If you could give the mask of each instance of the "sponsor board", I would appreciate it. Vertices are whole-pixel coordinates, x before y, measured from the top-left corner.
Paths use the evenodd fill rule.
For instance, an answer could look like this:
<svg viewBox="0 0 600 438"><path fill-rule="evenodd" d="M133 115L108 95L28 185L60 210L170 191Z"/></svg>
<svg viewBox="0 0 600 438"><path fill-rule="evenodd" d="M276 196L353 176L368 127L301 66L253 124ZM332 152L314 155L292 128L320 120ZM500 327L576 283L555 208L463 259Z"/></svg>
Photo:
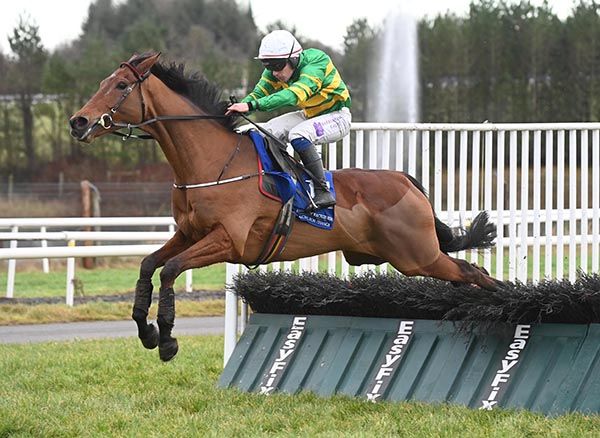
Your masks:
<svg viewBox="0 0 600 438"><path fill-rule="evenodd" d="M515 329L514 335L506 353L489 386L489 391L487 397L481 401L482 405L478 409L485 410L492 410L501 400L508 387L508 384L512 374L516 371L521 357L521 353L527 344L530 334L531 325L517 325Z"/></svg>
<svg viewBox="0 0 600 438"><path fill-rule="evenodd" d="M305 330L307 318L305 315L298 317L294 317L291 327L278 351L276 356L269 370L262 380L260 387L260 393L268 395L272 393L277 387L291 361Z"/></svg>
<svg viewBox="0 0 600 438"><path fill-rule="evenodd" d="M375 402L385 393L398 366L401 358L412 335L413 329L414 321L400 321L398 329L395 337L392 341L392 343L385 355L383 361L380 365L377 372L374 377L374 382L370 385L366 395L368 401Z"/></svg>

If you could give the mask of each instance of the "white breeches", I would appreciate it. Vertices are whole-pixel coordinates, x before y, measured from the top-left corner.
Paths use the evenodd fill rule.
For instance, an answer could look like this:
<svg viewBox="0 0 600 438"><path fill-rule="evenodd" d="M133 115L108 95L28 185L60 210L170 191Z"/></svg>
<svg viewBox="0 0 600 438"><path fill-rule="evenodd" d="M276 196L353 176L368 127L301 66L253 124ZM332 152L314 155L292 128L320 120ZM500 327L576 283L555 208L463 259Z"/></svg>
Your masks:
<svg viewBox="0 0 600 438"><path fill-rule="evenodd" d="M307 119L303 111L297 111L289 113L276 117L260 125L284 142L290 142L296 138L303 137L310 141L313 144L323 144L338 141L348 134L350 130L351 120L351 114L349 108L342 108L341 110Z"/></svg>

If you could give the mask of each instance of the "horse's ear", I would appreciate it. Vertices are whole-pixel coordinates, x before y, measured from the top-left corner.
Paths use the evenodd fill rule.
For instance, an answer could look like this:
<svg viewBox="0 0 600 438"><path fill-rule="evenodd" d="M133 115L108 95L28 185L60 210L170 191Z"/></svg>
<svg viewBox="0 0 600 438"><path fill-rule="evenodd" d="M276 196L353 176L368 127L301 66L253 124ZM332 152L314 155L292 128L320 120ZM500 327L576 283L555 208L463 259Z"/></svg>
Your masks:
<svg viewBox="0 0 600 438"><path fill-rule="evenodd" d="M158 60L162 52L154 52L152 53L144 54L144 57L138 62L137 67L138 71L143 74L149 71L152 67Z"/></svg>
<svg viewBox="0 0 600 438"><path fill-rule="evenodd" d="M135 60L137 60L140 56L140 54L136 52L135 51L127 61L127 63L131 63L130 64Z"/></svg>

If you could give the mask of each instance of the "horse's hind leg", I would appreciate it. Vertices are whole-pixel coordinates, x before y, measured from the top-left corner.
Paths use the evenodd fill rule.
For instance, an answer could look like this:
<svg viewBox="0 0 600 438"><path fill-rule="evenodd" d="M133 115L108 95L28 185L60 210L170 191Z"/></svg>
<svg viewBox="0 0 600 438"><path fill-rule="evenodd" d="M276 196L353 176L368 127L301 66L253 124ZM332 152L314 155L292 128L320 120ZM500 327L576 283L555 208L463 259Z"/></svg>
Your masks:
<svg viewBox="0 0 600 438"><path fill-rule="evenodd" d="M220 226L210 232L205 237L174 257L168 260L160 274L161 284L157 317L157 321L159 329L159 339L158 343L160 360L168 361L176 355L178 350L177 339L171 336L175 318L175 302L173 286L176 278L183 272L188 269L201 267L232 259L233 246L230 238L224 227Z"/></svg>
<svg viewBox="0 0 600 438"><path fill-rule="evenodd" d="M478 267L469 263L464 260L453 258L441 252L440 255L436 261L428 266L406 272L402 272L408 275L421 275L433 277L444 280L459 283L474 284L488 290L496 290L502 283L489 276L485 271Z"/></svg>
<svg viewBox="0 0 600 438"><path fill-rule="evenodd" d="M347 250L343 252L344 257L349 264L353 266L359 266L365 264L373 264L378 265L386 262L386 260L382 258L368 254L353 252Z"/></svg>
<svg viewBox="0 0 600 438"><path fill-rule="evenodd" d="M158 330L154 324L148 324L147 317L151 302L153 286L151 280L156 269L164 264L166 260L183 251L191 245L179 230L175 235L158 250L143 259L140 268L140 275L136 285L134 303L132 311L132 317L136 323L138 328L138 336L145 348L152 349L158 347L159 337Z"/></svg>

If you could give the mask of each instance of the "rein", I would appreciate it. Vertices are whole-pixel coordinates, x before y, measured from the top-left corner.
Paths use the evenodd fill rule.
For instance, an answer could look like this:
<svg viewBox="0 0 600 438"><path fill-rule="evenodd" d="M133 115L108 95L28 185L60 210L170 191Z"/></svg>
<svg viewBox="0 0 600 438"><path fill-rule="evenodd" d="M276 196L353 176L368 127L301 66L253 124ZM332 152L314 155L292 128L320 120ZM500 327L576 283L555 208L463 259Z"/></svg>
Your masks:
<svg viewBox="0 0 600 438"><path fill-rule="evenodd" d="M106 129L116 128L118 129L125 128L129 130L126 134L118 131L112 131L111 134L121 136L123 141L133 138L144 139L154 139L151 135L146 134L138 135L133 135L133 129L138 128L154 123L162 121L183 121L220 119L228 117L224 115L203 115L199 114L193 115L173 115L157 116L153 118L145 120L146 107L141 85L150 75L150 70L144 73L140 73L139 70L128 62L122 62L119 67L126 67L133 73L136 78L135 82L125 89L125 91L115 105L110 109L108 113L104 113L96 123ZM121 123L113 121L113 116L118 110L128 96L132 93L136 86L139 86L141 105L141 121L138 123Z"/></svg>
<svg viewBox="0 0 600 438"><path fill-rule="evenodd" d="M136 76L136 81L125 89L125 91L114 106L110 109L108 113L104 113L95 124L101 126L105 129L117 128L118 129L125 128L129 130L126 134L118 131L111 131L111 134L121 136L123 141L133 138L144 139L155 139L150 135L146 134L138 135L133 135L133 129L138 128L158 122L163 121L175 121L210 120L226 118L226 115L205 115L201 114L187 115L170 115L158 116L145 120L146 107L143 93L141 85L150 75L150 70L142 74L134 66L127 62L123 62L119 67L126 67ZM137 85L139 87L141 104L141 121L138 123L125 123L115 122L112 116L116 114L122 104L133 91ZM264 171L221 180L221 178L239 151L242 137L240 133L240 137L235 148L222 169L216 181L204 183L192 184L179 184L173 183L173 188L184 190L189 189L210 187L245 180L257 176L264 175Z"/></svg>
<svg viewBox="0 0 600 438"><path fill-rule="evenodd" d="M147 134L137 135L132 134L132 129L139 128L154 123L162 121L184 121L199 120L218 119L225 118L225 115L188 115L158 116L141 122L136 124L114 122L109 114L104 114L100 120L104 120L105 116L109 119L110 123L107 127L100 121L100 125L107 129L114 127L119 129L124 128L128 129L129 133L124 133L116 131L112 131L111 133L122 137L123 141L124 141L130 138L135 138L147 140L150 139L154 139L152 136Z"/></svg>
<svg viewBox="0 0 600 438"><path fill-rule="evenodd" d="M115 105L106 113L102 114L94 126L99 125L105 129L118 128L110 133L121 137L123 141L134 138L146 140L155 138L148 134L134 135L132 130L163 121L184 121L224 119L231 116L223 115L208 115L204 114L182 115L168 115L158 116L145 120L146 108L143 91L141 85L151 74L150 69L143 74L134 66L127 62L122 62L119 66L128 68L136 77L136 81L127 87ZM135 88L139 86L141 111L141 121L137 123L126 123L116 122L112 119L123 103ZM221 180L227 168L239 151L242 134L235 149L222 169L216 181L192 184L181 184L173 183L174 188L182 190L211 187L245 180L254 177L264 175L264 171ZM282 141L243 114L236 114L254 126L262 133L273 141L285 151L286 146ZM233 95L229 98L233 104L237 101ZM128 133L118 132L122 128L128 129ZM295 166L291 165L297 178L301 176L296 173ZM306 170L309 175L313 176Z"/></svg>
<svg viewBox="0 0 600 438"><path fill-rule="evenodd" d="M133 135L133 129L142 127L162 121L183 121L223 119L232 116L223 114L219 115L194 114L190 115L164 115L146 119L146 107L142 83L151 75L151 68L142 73L134 66L128 62L122 62L119 67L129 69L136 78L135 82L129 84L113 106L105 113L101 115L97 121L88 127L81 139L85 138L95 127L100 126L112 134L120 136L124 142L131 137L141 139L154 139L151 134ZM293 210L293 196L282 207L272 230L270 237L265 243L254 266L248 266L252 269L277 257L284 249L292 228L294 219ZM192 184L181 184L173 183L173 189L183 190L201 188L207 188L245 180L263 175L267 173L259 167L259 171L230 178L221 179L240 150L243 134L239 132L239 138L237 144L219 173L216 181ZM116 122L113 117L137 86L139 90L141 110L141 118L139 123L128 123ZM272 134L244 115L237 113L244 119L253 125L262 133L285 151L286 145ZM296 166L290 166L298 178ZM292 160L297 165L296 161L284 153L288 160ZM126 134L118 130L123 128L127 129ZM235 103L235 98L231 96L231 102ZM161 306L162 302L162 289L161 291ZM136 294L136 303L138 298Z"/></svg>

